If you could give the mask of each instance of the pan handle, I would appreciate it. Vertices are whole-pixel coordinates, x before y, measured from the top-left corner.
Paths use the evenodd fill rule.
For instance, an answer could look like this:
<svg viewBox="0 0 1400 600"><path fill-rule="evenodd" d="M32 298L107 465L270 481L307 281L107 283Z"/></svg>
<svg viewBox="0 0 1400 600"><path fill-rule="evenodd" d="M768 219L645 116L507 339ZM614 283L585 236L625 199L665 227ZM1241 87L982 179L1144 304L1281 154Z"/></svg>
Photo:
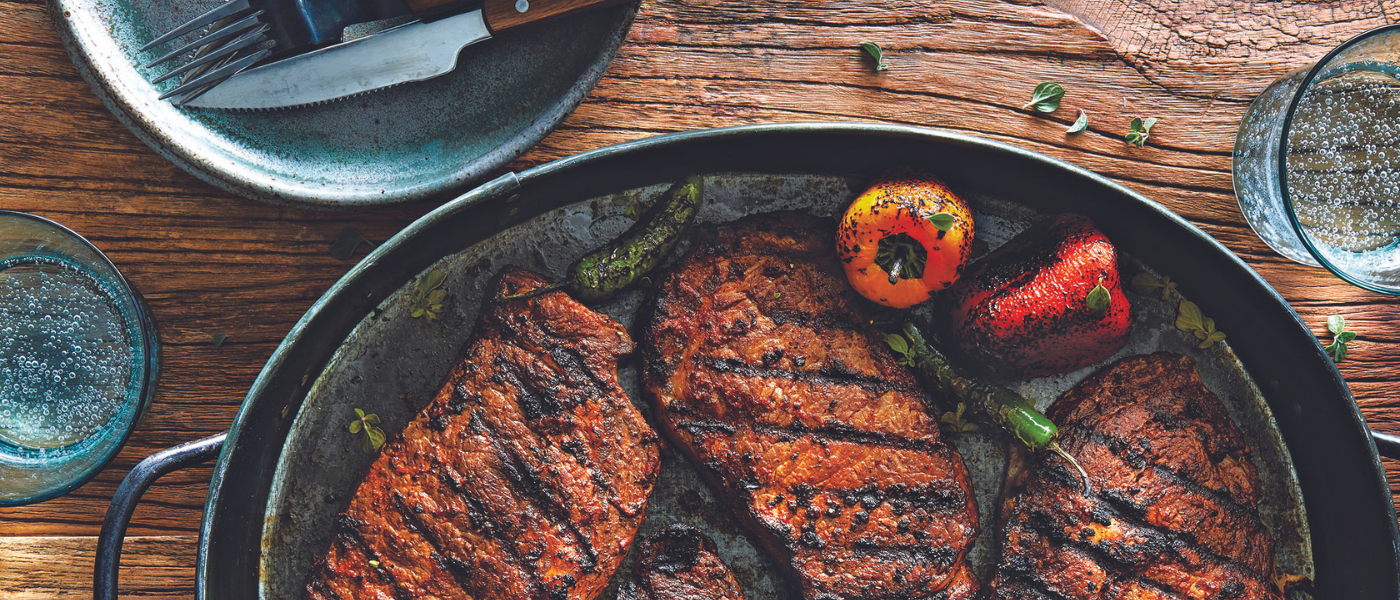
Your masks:
<svg viewBox="0 0 1400 600"><path fill-rule="evenodd" d="M227 434L225 433L162 450L145 458L132 469L117 489L107 511L97 544L94 579L94 600L116 600L118 596L118 579L120 559L125 532L135 508L144 492L155 480L172 471L196 465L213 459L218 456Z"/></svg>
<svg viewBox="0 0 1400 600"><path fill-rule="evenodd" d="M1381 456L1394 459L1400 459L1400 436L1375 431L1371 429L1371 435L1378 452Z"/></svg>

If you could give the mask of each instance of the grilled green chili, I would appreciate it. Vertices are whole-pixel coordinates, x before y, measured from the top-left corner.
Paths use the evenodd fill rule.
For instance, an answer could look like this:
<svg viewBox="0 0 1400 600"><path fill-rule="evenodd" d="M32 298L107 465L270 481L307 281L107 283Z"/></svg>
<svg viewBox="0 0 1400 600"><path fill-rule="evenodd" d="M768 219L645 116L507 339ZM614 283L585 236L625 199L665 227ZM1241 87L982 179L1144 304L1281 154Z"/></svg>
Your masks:
<svg viewBox="0 0 1400 600"><path fill-rule="evenodd" d="M958 398L1005 430L1032 451L1048 450L1058 455L1075 467L1083 479L1087 493L1091 489L1088 475L1075 459L1058 445L1058 428L1051 420L1034 407L1033 403L1011 390L996 384L968 376L928 342L913 324L906 324L903 333L908 343L908 354L913 364L925 377L926 382L942 393Z"/></svg>
<svg viewBox="0 0 1400 600"><path fill-rule="evenodd" d="M526 298L561 289L569 289L577 298L587 301L599 300L620 292L638 281L661 262L679 242L694 221L700 207L703 194L703 180L698 176L692 176L674 185L623 234L603 247L582 257L569 268L566 281L504 298L510 300Z"/></svg>

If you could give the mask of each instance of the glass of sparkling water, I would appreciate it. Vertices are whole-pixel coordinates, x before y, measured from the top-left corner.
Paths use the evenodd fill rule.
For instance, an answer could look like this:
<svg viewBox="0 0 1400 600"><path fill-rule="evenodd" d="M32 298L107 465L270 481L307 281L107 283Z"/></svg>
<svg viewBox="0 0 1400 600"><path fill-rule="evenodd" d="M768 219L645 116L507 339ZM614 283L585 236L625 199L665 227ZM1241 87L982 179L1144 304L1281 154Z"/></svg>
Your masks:
<svg viewBox="0 0 1400 600"><path fill-rule="evenodd" d="M1240 125L1234 148L1233 179L1239 205L1250 226L1272 249L1297 262L1326 268L1351 283L1381 293L1400 294L1400 26L1385 26L1357 36L1323 57L1319 62L1276 81L1254 100Z"/></svg>
<svg viewBox="0 0 1400 600"><path fill-rule="evenodd" d="M52 221L23 213L0 211L0 506L24 504L52 498L78 487L104 466L120 449L150 400L158 370L158 347L156 329L143 302L106 256L84 238Z"/></svg>

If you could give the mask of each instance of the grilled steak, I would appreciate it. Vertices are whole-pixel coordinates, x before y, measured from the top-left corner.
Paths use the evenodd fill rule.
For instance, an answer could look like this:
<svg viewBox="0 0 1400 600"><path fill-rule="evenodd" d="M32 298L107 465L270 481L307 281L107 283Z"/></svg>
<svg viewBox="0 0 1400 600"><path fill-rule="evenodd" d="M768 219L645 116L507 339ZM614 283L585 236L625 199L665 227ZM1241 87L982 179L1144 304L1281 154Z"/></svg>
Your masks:
<svg viewBox="0 0 1400 600"><path fill-rule="evenodd" d="M485 308L455 367L434 399L383 450L367 471L338 522L329 550L315 567L306 592L311 599L391 598L489 598L590 599L598 597L625 555L641 521L659 469L659 439L630 402L615 378L618 358L634 348L624 329L608 317L591 311L563 293L555 292L527 300L495 301ZM495 298L536 288L547 283L535 274L511 268L499 276Z"/></svg>
<svg viewBox="0 0 1400 600"><path fill-rule="evenodd" d="M743 600L744 596L730 569L717 555L714 542L694 527L678 523L649 537L639 544L636 571L642 583L640 587L629 582L621 591L618 600Z"/></svg>
<svg viewBox="0 0 1400 600"><path fill-rule="evenodd" d="M1243 438L1218 399L1202 383L1191 358L1167 352L1126 358L1096 373L1063 395L1047 413L1061 428L1061 445L1077 458L1090 475L1093 493L1085 496L1081 479L1058 458L1046 457L1012 482L1001 508L1004 541L996 578L991 585L993 598L1205 598L1278 599L1269 582L1273 565L1273 541L1257 516L1258 481Z"/></svg>
<svg viewBox="0 0 1400 600"><path fill-rule="evenodd" d="M862 310L838 263L834 249L834 223L795 213L754 217L703 233L692 251L660 284L645 343L645 389L654 403L661 428L727 498L758 538L789 568L805 597L850 599L971 597L978 587L964 559L978 531L975 497L960 455L941 439L936 419L927 413L917 381L893 356Z"/></svg>

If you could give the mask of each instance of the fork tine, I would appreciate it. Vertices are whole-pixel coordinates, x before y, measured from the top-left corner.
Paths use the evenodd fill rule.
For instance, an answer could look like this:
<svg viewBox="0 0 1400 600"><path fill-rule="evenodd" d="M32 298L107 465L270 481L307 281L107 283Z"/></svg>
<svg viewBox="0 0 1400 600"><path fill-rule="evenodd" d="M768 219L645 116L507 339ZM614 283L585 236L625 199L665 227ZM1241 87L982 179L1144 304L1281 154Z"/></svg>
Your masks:
<svg viewBox="0 0 1400 600"><path fill-rule="evenodd" d="M223 4L158 37L144 46L140 50L145 51L206 25L218 19L250 8L248 0L229 0Z"/></svg>
<svg viewBox="0 0 1400 600"><path fill-rule="evenodd" d="M259 10L231 24L188 43L144 65L148 68L165 62L198 47L209 45L234 36L241 35L246 31L261 24L258 18L263 12Z"/></svg>
<svg viewBox="0 0 1400 600"><path fill-rule="evenodd" d="M215 84L262 59L271 54L271 49L264 49L204 74L161 95L160 100L173 96L178 95L207 86L211 87ZM179 100L181 104L193 99L197 94Z"/></svg>
<svg viewBox="0 0 1400 600"><path fill-rule="evenodd" d="M248 47L262 42L267 39L264 33L269 30L270 26L264 24L261 28L233 41L223 45L218 49L198 57L191 61L155 79L150 83L155 84L172 78L210 63L214 62Z"/></svg>

